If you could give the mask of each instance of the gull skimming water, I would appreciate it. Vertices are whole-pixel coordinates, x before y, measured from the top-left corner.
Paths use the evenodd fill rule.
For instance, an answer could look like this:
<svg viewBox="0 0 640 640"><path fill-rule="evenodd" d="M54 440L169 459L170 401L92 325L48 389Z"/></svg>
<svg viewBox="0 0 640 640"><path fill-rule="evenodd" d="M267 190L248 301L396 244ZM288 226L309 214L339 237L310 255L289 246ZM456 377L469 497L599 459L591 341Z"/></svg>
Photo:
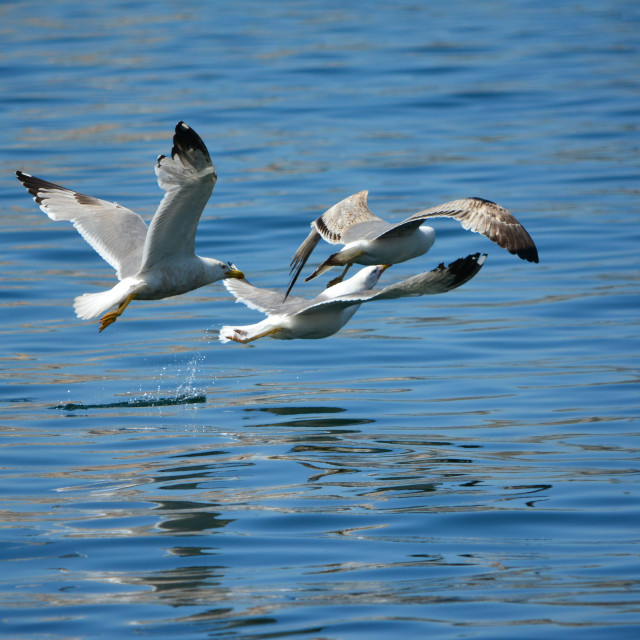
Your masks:
<svg viewBox="0 0 640 640"><path fill-rule="evenodd" d="M267 318L256 324L236 327L224 326L219 333L220 342L236 341L242 344L266 337L283 340L324 338L337 332L348 322L362 303L377 300L385 300L447 292L463 284L477 274L487 256L477 253L455 261L447 266L440 264L436 269L416 275L378 290L373 289L381 275L389 265L365 267L349 279L329 287L314 299L309 300L296 296L291 296L284 302L282 292L258 288L243 280L225 280L224 285L238 300L251 308L267 314Z"/></svg>
<svg viewBox="0 0 640 640"><path fill-rule="evenodd" d="M148 228L143 219L132 211L119 205L82 194L18 171L17 176L43 211L52 219L71 221L82 236L115 271L120 282L108 291L78 296L73 303L76 314L83 319L92 319L117 304L118 308L102 316L99 331L114 323L133 299L154 300L182 294L225 278L242 278L243 274L231 264L195 255L195 236L199 220L216 182L217 176L207 149L200 137L183 121L176 126L171 157L159 156L155 169L159 186L166 192Z"/></svg>

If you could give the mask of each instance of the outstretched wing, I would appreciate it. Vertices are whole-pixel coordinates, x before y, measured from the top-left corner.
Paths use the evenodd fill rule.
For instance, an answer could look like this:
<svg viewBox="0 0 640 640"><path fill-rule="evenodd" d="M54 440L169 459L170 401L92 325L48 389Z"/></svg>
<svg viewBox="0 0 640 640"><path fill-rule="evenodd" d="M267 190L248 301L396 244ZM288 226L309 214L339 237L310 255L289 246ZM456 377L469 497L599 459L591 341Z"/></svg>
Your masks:
<svg viewBox="0 0 640 640"><path fill-rule="evenodd" d="M496 203L479 198L466 198L448 202L435 207L418 212L392 228L382 236L390 237L394 235L399 235L418 226L428 218L447 217L459 221L464 228L484 235L497 244L523 259L532 262L538 263L538 253L535 244L527 231L509 211Z"/></svg>
<svg viewBox="0 0 640 640"><path fill-rule="evenodd" d="M79 193L17 170L16 175L42 210L52 220L69 220L91 247L108 263L116 270L117 276L119 280L137 273L140 267L147 230L147 226L141 217L132 211L119 205Z"/></svg>
<svg viewBox="0 0 640 640"><path fill-rule="evenodd" d="M386 300L406 297L439 294L447 292L460 286L476 275L482 266L486 258L486 254L477 253L457 260L447 266L442 263L436 268L430 271L421 273L378 290L373 289L346 295L330 300L319 302L311 306L301 313L311 313L320 311L328 305L332 305L332 308L346 308L353 305L376 300Z"/></svg>
<svg viewBox="0 0 640 640"><path fill-rule="evenodd" d="M312 223L323 239L332 244L344 243L344 237L354 225L366 222L386 222L370 211L367 203L368 191L364 190L348 197L333 206Z"/></svg>
<svg viewBox="0 0 640 640"><path fill-rule="evenodd" d="M181 121L176 126L171 157L159 156L155 169L159 186L166 192L151 222L144 250L143 261L143 268L152 268L157 264L166 260L192 257L195 253L195 236L200 217L216 183L217 176L206 146L194 130Z"/></svg>
<svg viewBox="0 0 640 640"><path fill-rule="evenodd" d="M290 265L291 278L285 296L285 300L295 283L308 259L321 238L332 244L340 244L345 242L344 238L348 235L350 229L356 225L364 222L377 223L388 226L386 222L371 212L367 204L368 191L365 190L350 196L336 204L311 223L312 229L308 236L295 253Z"/></svg>
<svg viewBox="0 0 640 640"><path fill-rule="evenodd" d="M430 271L421 273L373 292L368 300L385 300L413 296L418 296L444 293L454 289L467 282L477 274L486 260L487 254L475 253L464 258L460 258L447 266L442 263L436 268Z"/></svg>
<svg viewBox="0 0 640 640"><path fill-rule="evenodd" d="M282 313L293 313L298 309L309 305L308 301L298 296L290 296L287 301L283 303L283 295L281 291L259 288L252 285L245 279L232 279L228 278L223 280L223 284L227 289L237 300L252 309L260 311L268 315L272 315Z"/></svg>

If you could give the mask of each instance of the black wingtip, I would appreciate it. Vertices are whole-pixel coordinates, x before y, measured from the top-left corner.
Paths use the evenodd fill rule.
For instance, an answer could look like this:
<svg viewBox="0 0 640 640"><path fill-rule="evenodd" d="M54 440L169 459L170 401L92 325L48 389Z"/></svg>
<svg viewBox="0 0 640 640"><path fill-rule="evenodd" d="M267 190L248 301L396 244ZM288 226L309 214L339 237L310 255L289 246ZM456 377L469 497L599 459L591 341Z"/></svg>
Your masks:
<svg viewBox="0 0 640 640"><path fill-rule="evenodd" d="M531 262L535 263L539 263L539 259L537 250L534 246L525 256L524 259Z"/></svg>
<svg viewBox="0 0 640 640"><path fill-rule="evenodd" d="M534 246L523 248L525 249L519 249L511 250L510 253L514 254L523 260L534 263L539 263L539 260L537 248Z"/></svg>
<svg viewBox="0 0 640 640"><path fill-rule="evenodd" d="M28 192L34 199L39 206L43 202L39 195L39 191L42 189L51 189L64 190L64 188L31 175L20 171L16 171L16 177L22 184L26 188Z"/></svg>
<svg viewBox="0 0 640 640"><path fill-rule="evenodd" d="M29 181L33 177L21 171L17 170L16 171L16 177L27 190L35 197L34 193L31 192L29 188Z"/></svg>
<svg viewBox="0 0 640 640"><path fill-rule="evenodd" d="M487 253L481 254L479 252L459 259L448 265L447 269L454 274L455 278L451 288L456 288L465 283L477 274L482 267L487 257Z"/></svg>
<svg viewBox="0 0 640 640"><path fill-rule="evenodd" d="M179 121L175 128L175 132L173 138L173 146L171 154L172 158L175 158L176 154L187 153L188 151L198 149L210 160L209 153L203 141L197 133L188 125L183 121Z"/></svg>

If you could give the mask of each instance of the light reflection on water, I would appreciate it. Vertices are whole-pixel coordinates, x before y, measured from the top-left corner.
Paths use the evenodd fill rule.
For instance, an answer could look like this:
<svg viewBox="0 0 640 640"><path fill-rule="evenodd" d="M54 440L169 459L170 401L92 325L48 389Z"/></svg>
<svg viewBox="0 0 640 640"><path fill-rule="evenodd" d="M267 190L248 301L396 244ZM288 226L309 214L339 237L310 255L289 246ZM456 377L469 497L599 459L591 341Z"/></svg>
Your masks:
<svg viewBox="0 0 640 640"><path fill-rule="evenodd" d="M20 475L49 487L48 494L35 500L36 485L23 493L21 503L29 509L13 521L14 527L28 527L49 541L44 549L30 548L28 561L65 566L62 576L45 578L61 590L45 604L68 614L118 604L156 631L208 620L220 631L240 618L244 625L268 623L257 615L283 620L303 609L311 620L340 620L345 607L351 620L364 625L373 618L389 624L405 607L418 607L412 616L458 620L461 625L495 624L493 616L477 612L470 616L465 608L488 599L512 605L511 624L523 624L554 595L556 607L582 610L594 591L624 607L628 566L618 558L635 554L632 540L619 536L619 525L598 516L611 492L600 492L595 463L609 459L611 468L599 471L606 485L623 457L636 452L615 452L564 434L562 444L554 434L520 437L496 435L509 425L487 425L476 438L468 428L478 420L468 416L464 424L441 433L368 419L351 419L341 406L292 407L245 408L244 427L226 432L200 418L192 429L169 427L166 415L163 428L107 426L67 429L59 474L48 461L49 471L29 474L38 464L33 459ZM101 462L78 464L74 448L90 453ZM38 429L44 440L60 437L57 427ZM622 496L615 508L621 517L631 516ZM613 536L605 547L592 539L596 530L599 536ZM376 604L394 612L391 618L371 610ZM158 613L164 604L183 613ZM575 493L589 494L589 499L576 504ZM604 565L617 576L607 579L601 574ZM163 549L160 564L152 549ZM86 417L105 426L102 416ZM30 611L28 597L20 603ZM571 530L569 538L557 534Z"/></svg>
<svg viewBox="0 0 640 640"><path fill-rule="evenodd" d="M638 371L637 96L638 9L633 3L536 4L466 3L459 9L399 4L385 6L238 2L220 11L201 1L169 10L162 3L103 6L69 2L4 5L2 171L0 375L1 582L2 636L23 638L145 636L260 638L518 637L636 638L638 623ZM72 297L111 286L114 277L72 229L45 219L12 176L17 168L152 215L161 195L152 172L155 156L169 151L171 131L180 118L192 124L208 144L220 177L196 238L201 255L229 255L259 287L285 287L291 255L317 215L348 194L369 188L372 210L392 220L459 196L489 197L513 210L536 239L542 262L529 266L443 220L434 249L420 261L392 267L389 282L479 250L490 254L478 278L450 294L362 308L344 330L329 340L220 345L216 335L222 323L258 320L217 284L171 300L135 304L105 333L73 317ZM313 296L321 285L300 284L300 295Z"/></svg>

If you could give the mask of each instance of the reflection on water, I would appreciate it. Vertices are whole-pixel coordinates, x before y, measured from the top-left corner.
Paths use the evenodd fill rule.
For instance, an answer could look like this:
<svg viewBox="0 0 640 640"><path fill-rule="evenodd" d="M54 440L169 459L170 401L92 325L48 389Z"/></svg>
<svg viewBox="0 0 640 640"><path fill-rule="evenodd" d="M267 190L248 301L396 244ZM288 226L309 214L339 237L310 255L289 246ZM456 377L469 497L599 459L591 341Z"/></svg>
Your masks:
<svg viewBox="0 0 640 640"><path fill-rule="evenodd" d="M624 497L632 477L618 476L616 516L604 523L597 513L601 500L611 500L612 469L637 452L600 447L587 432L556 432L540 425L529 433L462 414L442 435L437 427L442 415L399 421L383 417L355 418L353 406L261 406L226 415L204 403L194 408L200 415L174 413L187 409L176 405L152 408L174 414L145 413L138 427L129 417L124 434L113 412L110 428L98 414L85 414L84 425L40 422L36 438L52 442L59 456L42 461L33 458L34 444L14 429L13 467L21 466L22 487L13 489L5 499L20 496L20 510L5 508L5 521L48 543L6 548L2 556L39 568L40 580L62 587L58 593L24 585L19 595L21 614L10 619L16 628L25 628L25 615L39 621L55 610L78 622L87 609L118 605L128 617L154 634L191 628L226 633L265 629L303 614L308 623L295 629L320 629L347 609L351 621L379 619L385 629L407 608L422 626L455 618L461 626L496 625L495 613L468 615L467 608L490 599L495 610L508 609L510 625L526 625L554 593L556 617L579 621L587 612L611 606L590 604L595 594L604 602L615 600L618 619L632 618L634 607L628 593L629 567L621 559L635 556L629 526L633 500ZM578 493L586 498L568 510L561 506ZM37 486L57 487L38 496ZM63 437L65 447L55 446L55 435ZM513 609L513 594L525 604ZM608 536L606 549L599 537Z"/></svg>
<svg viewBox="0 0 640 640"><path fill-rule="evenodd" d="M66 411L127 407L131 408L138 407L170 406L175 405L202 403L206 402L206 396L201 393L193 393L191 394L181 394L171 397L161 397L147 396L132 398L124 401L101 404L67 403L60 403L54 408Z"/></svg>
<svg viewBox="0 0 640 640"><path fill-rule="evenodd" d="M379 619L385 628L407 608L422 625L456 619L461 626L497 625L494 612L468 614L467 608L491 599L493 608L509 608L509 625L526 625L553 594L556 617L575 620L608 604L592 605L594 593L604 602L615 600L618 618L634 617L628 589L629 569L622 558L635 556L632 539L615 534L622 522L597 522L598 496L609 496L610 469L602 469L600 481L588 460L574 458L572 450L586 435L562 435L562 445L554 433L497 438L487 429L470 443L467 426L448 429L447 438L406 426L355 421L345 429L345 408L259 407L249 413L282 417L267 425L258 421L225 433L218 427L166 428L145 433L131 428L127 437L114 440L113 431L94 432L89 424L79 433L66 432L66 450L94 450L93 460L75 467L63 461L48 467L65 469L64 479L54 472L59 490L43 500L24 494L21 503L30 510L13 514L14 527L43 528L53 507L60 530L46 534L49 543L14 561L54 563L64 573L55 583L67 586L35 607L26 588L21 595L23 610L38 619L47 609L61 610L73 620L88 607L122 606L136 623L155 633L202 624L216 633L265 628L303 614L307 622L300 629L320 628L347 610L352 621ZM566 483L584 483L591 503L569 511L557 507L574 491ZM628 518L631 504L620 491L617 518ZM313 416L319 421L309 427L291 420L291 415ZM613 535L604 550L594 531ZM567 475L569 461L584 470L582 481L577 468ZM512 593L522 602L514 610ZM608 453L610 464L621 453ZM551 453L556 462L543 461Z"/></svg>

